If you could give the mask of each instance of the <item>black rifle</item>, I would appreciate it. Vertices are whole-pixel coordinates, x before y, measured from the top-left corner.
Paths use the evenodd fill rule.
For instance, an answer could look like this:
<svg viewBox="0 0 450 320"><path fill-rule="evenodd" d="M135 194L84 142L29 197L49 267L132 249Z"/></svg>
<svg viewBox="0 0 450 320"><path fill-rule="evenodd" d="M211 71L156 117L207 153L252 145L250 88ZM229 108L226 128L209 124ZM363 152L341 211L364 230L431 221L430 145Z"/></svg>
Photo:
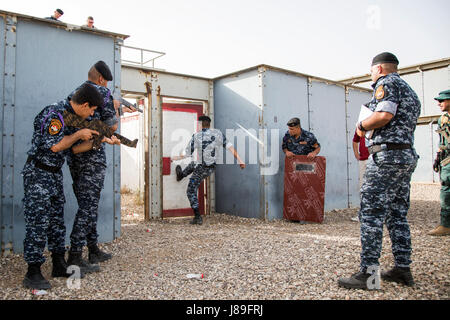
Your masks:
<svg viewBox="0 0 450 320"><path fill-rule="evenodd" d="M127 107L131 107L135 108L138 112L143 113L143 110L138 107L136 103L134 104L132 104L126 100L121 97L116 97L118 98L114 98L120 102L119 111L119 115L122 116L124 114L122 109L122 105Z"/></svg>
<svg viewBox="0 0 450 320"><path fill-rule="evenodd" d="M136 148L137 143L138 139L132 141L125 137L119 134L114 132L114 130L103 122L97 119L94 119L90 121L85 120L79 116L66 110L63 114L63 119L66 126L70 126L81 129L86 128L99 132L99 135L94 135L93 142L93 150L99 150L101 143L101 141L105 135L108 139L113 135L117 137L120 140L121 144L129 147Z"/></svg>

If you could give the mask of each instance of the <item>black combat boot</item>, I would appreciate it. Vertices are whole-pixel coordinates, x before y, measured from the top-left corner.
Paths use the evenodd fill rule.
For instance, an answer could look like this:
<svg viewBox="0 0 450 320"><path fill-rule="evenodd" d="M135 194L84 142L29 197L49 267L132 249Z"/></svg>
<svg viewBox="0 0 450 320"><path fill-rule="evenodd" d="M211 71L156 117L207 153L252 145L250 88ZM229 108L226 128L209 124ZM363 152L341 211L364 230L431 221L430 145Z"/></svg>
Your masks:
<svg viewBox="0 0 450 320"><path fill-rule="evenodd" d="M388 271L382 271L381 273L381 277L384 281L400 283L411 287L415 284L411 273L410 268L407 268L395 267Z"/></svg>
<svg viewBox="0 0 450 320"><path fill-rule="evenodd" d="M41 263L35 263L31 264L28 264L28 272L27 272L23 281L23 285L27 288L42 290L46 290L51 288L50 284L43 276L40 269Z"/></svg>
<svg viewBox="0 0 450 320"><path fill-rule="evenodd" d="M354 274L349 278L340 278L338 281L338 285L345 288L352 289L361 289L368 290L367 283L368 278L371 276L370 274L361 272L357 272L359 273Z"/></svg>
<svg viewBox="0 0 450 320"><path fill-rule="evenodd" d="M190 223L191 224L195 224L202 225L202 218L200 214L199 209L194 209L194 215L195 215L193 219Z"/></svg>
<svg viewBox="0 0 450 320"><path fill-rule="evenodd" d="M99 249L97 245L97 244L89 246L88 245L89 255L88 253L89 258L89 262L92 264L96 264L100 262L103 262L112 258L112 255L104 252Z"/></svg>
<svg viewBox="0 0 450 320"><path fill-rule="evenodd" d="M70 267L70 265L75 265L79 267L80 267L80 271L85 274L89 273L98 272L100 271L100 267L97 265L91 264L86 261L82 258L82 252L73 252L69 251L69 255L67 263Z"/></svg>
<svg viewBox="0 0 450 320"><path fill-rule="evenodd" d="M71 276L74 272L70 272L70 274L67 270L68 266L65 260L65 254L61 253L56 253L52 252L52 260L53 266L52 273L52 277L63 277L67 278ZM80 278L84 278L84 273L82 273L80 268Z"/></svg>
<svg viewBox="0 0 450 320"><path fill-rule="evenodd" d="M176 171L176 173L177 181L181 181L184 177L183 176L182 169L180 165L177 165L175 169Z"/></svg>

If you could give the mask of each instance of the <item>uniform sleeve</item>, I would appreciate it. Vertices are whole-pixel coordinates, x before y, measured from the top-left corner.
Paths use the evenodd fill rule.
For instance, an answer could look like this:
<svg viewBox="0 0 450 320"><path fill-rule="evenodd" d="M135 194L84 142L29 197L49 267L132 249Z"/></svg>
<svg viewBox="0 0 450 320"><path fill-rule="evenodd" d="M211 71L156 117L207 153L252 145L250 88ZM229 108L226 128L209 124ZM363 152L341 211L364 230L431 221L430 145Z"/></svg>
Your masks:
<svg viewBox="0 0 450 320"><path fill-rule="evenodd" d="M185 150L186 155L190 156L191 155L193 154L195 147L195 134L193 134L191 139Z"/></svg>
<svg viewBox="0 0 450 320"><path fill-rule="evenodd" d="M288 139L287 134L285 134L282 141L282 150L288 149L287 144Z"/></svg>
<svg viewBox="0 0 450 320"><path fill-rule="evenodd" d="M400 101L400 93L395 83L391 82L385 82L378 85L375 91L375 96L377 103L376 107L375 112L388 112L395 115Z"/></svg>
<svg viewBox="0 0 450 320"><path fill-rule="evenodd" d="M59 143L64 137L64 132L63 125L59 116L58 113L52 113L47 119L43 119L41 134L41 142L40 147L44 149L49 149L53 146Z"/></svg>
<svg viewBox="0 0 450 320"><path fill-rule="evenodd" d="M319 147L320 147L320 143L317 140L314 134L311 133L310 142L311 147L313 147L316 143L318 146Z"/></svg>
<svg viewBox="0 0 450 320"><path fill-rule="evenodd" d="M71 135L80 130L82 130L81 129L73 127L68 127L66 126L64 130L64 135L67 136ZM68 153L72 153L72 149L73 147L78 145L84 142L85 141L81 140L82 139L78 140L74 143L73 143L72 147L67 149L66 152Z"/></svg>
<svg viewBox="0 0 450 320"><path fill-rule="evenodd" d="M223 143L223 147L227 149L231 147L232 147L234 146L230 143L228 141L226 138L226 137L221 131Z"/></svg>
<svg viewBox="0 0 450 320"><path fill-rule="evenodd" d="M109 126L112 126L119 122L118 121L116 114L115 107L114 109L113 97L109 89L105 89L107 90L101 90L102 95L104 98L104 105L101 107L100 112L100 120L102 121Z"/></svg>

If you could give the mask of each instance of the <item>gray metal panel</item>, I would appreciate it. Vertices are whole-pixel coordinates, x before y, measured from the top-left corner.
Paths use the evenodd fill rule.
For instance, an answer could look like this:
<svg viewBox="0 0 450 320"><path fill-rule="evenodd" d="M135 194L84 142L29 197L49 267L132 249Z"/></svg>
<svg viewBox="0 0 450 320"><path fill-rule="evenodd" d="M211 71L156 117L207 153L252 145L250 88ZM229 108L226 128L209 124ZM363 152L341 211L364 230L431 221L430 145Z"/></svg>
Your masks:
<svg viewBox="0 0 450 320"><path fill-rule="evenodd" d="M347 148L349 185L348 204L349 207L359 207L360 203L359 188L359 165L358 160L354 156L353 147L352 147L355 130L361 107L361 105L370 101L372 94L370 93L357 90L351 88L347 88L347 108L346 112L347 116Z"/></svg>
<svg viewBox="0 0 450 320"><path fill-rule="evenodd" d="M121 183L121 146L113 146L113 165L111 166L113 169L113 191L114 217L113 224L114 238L119 238L121 234L121 197L120 193ZM121 49L120 45L124 41L120 39L115 39L114 44L114 53L113 76L114 81L113 86L114 90L118 90L120 93L121 81ZM119 133L120 131L120 122L119 120ZM107 239L100 241L109 241Z"/></svg>
<svg viewBox="0 0 450 320"><path fill-rule="evenodd" d="M162 135L163 133L162 128L163 124L162 119L162 105L159 87L158 78L152 80L152 100L150 126L151 125L149 140L150 142L149 146L150 162L151 167L150 170L150 198L146 200L151 204L150 208L151 218L162 218L163 212L163 200L162 157Z"/></svg>
<svg viewBox="0 0 450 320"><path fill-rule="evenodd" d="M253 70L233 77L223 78L214 82L214 111L215 127L221 130L225 135L227 129L235 130L241 128L258 131L260 126L259 121L262 117L262 90L259 86L258 70ZM248 165L245 170L241 170L238 165L218 164L215 175L216 197L216 211L220 213L226 213L243 217L256 218L261 218L261 202L260 167L258 163L248 164L250 157L255 157L249 154L251 137L246 139L245 148L245 157L241 153L242 143L237 144L238 139L228 139L239 152L242 158Z"/></svg>
<svg viewBox="0 0 450 320"><path fill-rule="evenodd" d="M17 28L16 83L15 82L16 115L14 123L14 239L14 252L21 252L23 248L24 226L22 201L23 195L23 183L20 173L26 160L26 152L29 148L32 134L32 125L35 115L47 105L66 97L71 91L87 79L87 71L97 60L103 60L110 66L114 66L114 38L83 32L74 31L70 32L45 24L19 20ZM108 168L99 208L98 231L100 235L100 241L109 241L114 239L113 220L120 208L114 206L114 189L120 189L120 181L113 181L113 146L106 146ZM78 207L72 190L72 183L68 169L65 165L63 172L66 201L65 212L65 222L67 227L66 242L68 242L75 214Z"/></svg>
<svg viewBox="0 0 450 320"><path fill-rule="evenodd" d="M122 91L126 92L146 94L145 82L148 81L156 80L161 88L161 94L166 97L175 97L187 99L208 101L209 97L209 80L194 77L184 76L162 72L145 70L128 66L122 66L121 76L122 74ZM156 86L152 88L156 91Z"/></svg>
<svg viewBox="0 0 450 320"><path fill-rule="evenodd" d="M414 146L416 150L420 157L415 171L412 176L412 181L417 182L439 182L439 175L434 172L432 168L433 163L438 149L439 141L439 135L435 132L437 129L437 124L423 124L417 126L414 135Z"/></svg>
<svg viewBox="0 0 450 320"><path fill-rule="evenodd" d="M4 43L5 35L5 21L3 17L4 16L0 16L0 155L4 153L3 152L3 123L4 101L4 94L3 90L4 86L4 62L5 62L4 58L5 42ZM4 244L3 231L4 227L3 226L3 215L2 211L3 205L3 200L1 196L2 194L2 185L0 182L0 253L3 248ZM4 167L3 166L3 161L1 155L0 158L0 168ZM3 181L3 173L1 169L0 172L0 181Z"/></svg>
<svg viewBox="0 0 450 320"><path fill-rule="evenodd" d="M423 74L420 72L410 73L412 74L401 75L401 79L405 80L416 93L421 103L421 116L428 115L429 113L427 112L426 103L424 103L424 93L423 78Z"/></svg>
<svg viewBox="0 0 450 320"><path fill-rule="evenodd" d="M283 218L284 178L284 168L285 156L281 149L282 145L282 138L287 131L287 127L286 123L293 117L298 117L302 120L302 125L309 127L308 112L308 81L306 77L298 76L269 69L264 73L264 126L268 131L267 154L271 157L278 157L270 165L273 168L269 170L265 180L267 190L268 220ZM271 151L277 151L274 156ZM275 142L275 149L271 144Z"/></svg>
<svg viewBox="0 0 450 320"><path fill-rule="evenodd" d="M450 89L450 73L449 68L442 68L440 69L428 70L424 72L424 91L425 111L425 115L440 115L441 113L436 101L434 98L442 91Z"/></svg>
<svg viewBox="0 0 450 320"><path fill-rule="evenodd" d="M1 157L2 161L1 166L1 196L2 200L1 204L2 220L2 251L8 252L12 249L14 220L13 216L15 207L14 202L14 183L15 179L14 174L14 145L15 135L14 120L17 113L15 94L16 95L15 85L16 77L16 45L17 41L16 30L16 21L13 17L7 16L5 21L4 54L4 72L1 76L3 77L3 85L2 89L3 93L2 132L2 152Z"/></svg>
<svg viewBox="0 0 450 320"><path fill-rule="evenodd" d="M358 86L372 90L372 81L369 81L367 82L355 84Z"/></svg>
<svg viewBox="0 0 450 320"><path fill-rule="evenodd" d="M345 88L340 86L328 84L322 82L312 81L310 87L310 98L309 102L310 116L310 130L316 137L321 146L321 151L319 155L326 157L326 162L325 211L333 209L348 208L348 190L347 161L347 142L346 125L345 102ZM308 130L307 126L301 126Z"/></svg>

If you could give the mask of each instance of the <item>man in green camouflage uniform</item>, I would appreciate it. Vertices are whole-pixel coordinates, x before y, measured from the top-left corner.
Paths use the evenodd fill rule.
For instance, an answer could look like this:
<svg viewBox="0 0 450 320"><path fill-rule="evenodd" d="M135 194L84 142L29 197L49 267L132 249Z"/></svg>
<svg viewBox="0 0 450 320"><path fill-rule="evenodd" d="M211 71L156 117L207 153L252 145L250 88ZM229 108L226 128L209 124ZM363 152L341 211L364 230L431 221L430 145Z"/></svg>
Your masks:
<svg viewBox="0 0 450 320"><path fill-rule="evenodd" d="M445 112L438 121L438 131L440 139L438 155L432 169L440 173L441 190L440 192L441 214L440 225L429 233L429 235L436 236L441 236L450 235L450 155L450 148L449 144L450 138L450 116L448 112L450 111L450 90L440 92L438 97L434 99L438 101L438 105L443 113Z"/></svg>

